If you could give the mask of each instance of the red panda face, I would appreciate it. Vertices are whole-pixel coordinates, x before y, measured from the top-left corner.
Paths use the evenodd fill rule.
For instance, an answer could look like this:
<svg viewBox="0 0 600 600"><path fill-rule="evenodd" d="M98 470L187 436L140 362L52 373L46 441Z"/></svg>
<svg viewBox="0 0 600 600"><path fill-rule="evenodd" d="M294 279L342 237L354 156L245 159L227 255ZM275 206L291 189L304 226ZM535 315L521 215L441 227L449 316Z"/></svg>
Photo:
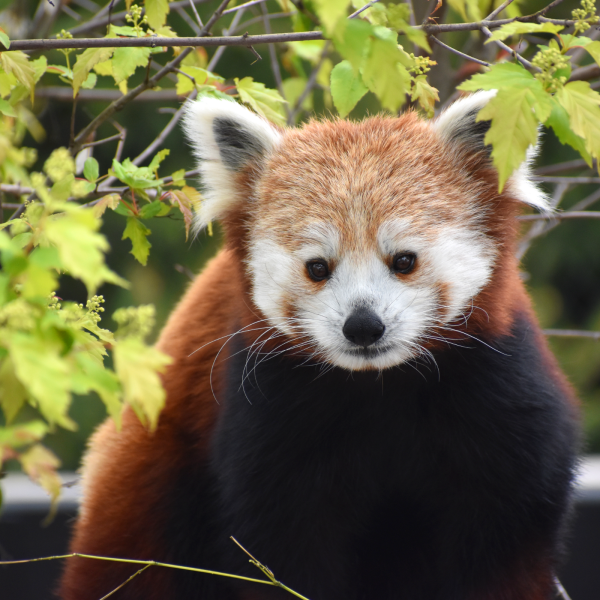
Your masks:
<svg viewBox="0 0 600 600"><path fill-rule="evenodd" d="M270 336L286 340L287 349L348 370L386 369L428 353L428 345L446 338L459 321L468 319L479 293L489 284L502 251L502 242L494 234L492 197L497 198L497 182L473 174L477 164L490 164L480 151L470 154L458 150L476 142L465 124L474 126L473 96L460 113L454 104L452 119L439 118L434 128L411 113L399 118L373 118L360 123L340 121L310 123L301 129L280 132L237 104L203 100L188 113L188 133L199 155L208 195L200 214L201 224L217 216L242 221L246 266L252 301L271 327ZM511 181L514 196L527 196L528 203L543 207L544 199L522 172Z"/></svg>

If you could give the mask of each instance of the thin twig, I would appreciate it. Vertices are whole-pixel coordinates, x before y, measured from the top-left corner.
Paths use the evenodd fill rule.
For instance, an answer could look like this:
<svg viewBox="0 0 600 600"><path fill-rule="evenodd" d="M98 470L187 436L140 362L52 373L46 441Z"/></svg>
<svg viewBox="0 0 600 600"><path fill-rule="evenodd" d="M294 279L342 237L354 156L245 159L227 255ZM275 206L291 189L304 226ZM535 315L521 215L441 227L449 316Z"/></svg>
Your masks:
<svg viewBox="0 0 600 600"><path fill-rule="evenodd" d="M81 147L82 149L90 147L98 146L115 140L120 140L124 137L122 133L119 133L112 136L97 141L91 142L85 144Z"/></svg>
<svg viewBox="0 0 600 600"><path fill-rule="evenodd" d="M446 44L434 36L430 36L429 39L440 46L461 57L465 59L487 67L491 67L490 63L481 60L466 54Z"/></svg>
<svg viewBox="0 0 600 600"><path fill-rule="evenodd" d="M250 1L233 8L225 10L223 13L223 15L229 14L240 10L245 10L250 7L256 5L260 4L264 4L267 0L252 0Z"/></svg>
<svg viewBox="0 0 600 600"><path fill-rule="evenodd" d="M600 331L596 332L592 331L578 330L556 329L546 329L542 331L546 336L567 337L590 338L596 340L600 340ZM569 597L564 590L561 585L558 591L563 594L562 598L569 598ZM558 581L557 589L560 584Z"/></svg>
<svg viewBox="0 0 600 600"><path fill-rule="evenodd" d="M186 571L215 575L256 583L268 585L275 585L271 581L252 578L216 571L186 566L172 564L149 560L140 560L108 557L78 553L72 553L68 554L29 559L6 561L0 561L0 566L31 563L51 560L64 559L75 557L106 561L151 566L156 566L169 568Z"/></svg>
<svg viewBox="0 0 600 600"><path fill-rule="evenodd" d="M506 0L503 4L496 9L486 17L486 20L494 20L496 16L497 16L515 0Z"/></svg>
<svg viewBox="0 0 600 600"><path fill-rule="evenodd" d="M291 124L295 123L298 114L302 109L302 105L308 95L314 87L320 70L329 50L330 42L326 42L322 50L319 60L312 70L302 93L297 100L293 109L288 119L288 124Z"/></svg>
<svg viewBox="0 0 600 600"><path fill-rule="evenodd" d="M517 217L518 220L525 221L552 220L579 219L585 218L600 219L600 211L566 211L564 212L554 213L550 215L534 214L536 215L524 215Z"/></svg>
<svg viewBox="0 0 600 600"><path fill-rule="evenodd" d="M581 169L589 166L584 159L573 159L575 160L566 161L537 168L534 172L536 176L551 175L555 173Z"/></svg>
<svg viewBox="0 0 600 600"><path fill-rule="evenodd" d="M507 52L519 61L522 65L526 67L537 71L541 71L541 69L535 66L529 61L524 58L518 53L503 42L499 40L494 40L494 43ZM489 28L484 26L480 28L484 35L489 38L492 34Z"/></svg>
<svg viewBox="0 0 600 600"><path fill-rule="evenodd" d="M553 183L561 183L565 182L573 184L600 184L600 177L582 177L576 176L572 177L552 176L536 176L538 175L530 177L532 181L544 182Z"/></svg>
<svg viewBox="0 0 600 600"><path fill-rule="evenodd" d="M128 583L147 569L153 565L146 565L140 569L130 576L127 580L122 583L116 588L107 594L103 596L100 600L105 600L127 584Z"/></svg>
<svg viewBox="0 0 600 600"><path fill-rule="evenodd" d="M348 17L349 19L353 19L360 15L361 13L365 11L373 5L379 2L381 0L371 0L369 3L364 5L364 6L357 10Z"/></svg>
<svg viewBox="0 0 600 600"><path fill-rule="evenodd" d="M194 3L193 0L189 0L189 3L192 10L194 14L198 24L201 30L204 26L198 12Z"/></svg>
<svg viewBox="0 0 600 600"><path fill-rule="evenodd" d="M235 33L238 24L242 17L245 13L245 9L235 12L235 15L228 29L223 31L223 35L229 35ZM225 46L219 46L207 66L207 70L212 72L215 68L226 48Z"/></svg>
<svg viewBox="0 0 600 600"><path fill-rule="evenodd" d="M124 96L119 89L91 89L89 90L79 90L78 97L78 102L114 101ZM73 92L70 87L52 86L36 87L35 94L36 99L41 98L45 98L72 103L73 99ZM162 90L147 90L143 92L131 101L158 102L176 101L178 97L175 89L164 89Z"/></svg>
<svg viewBox="0 0 600 600"><path fill-rule="evenodd" d="M282 78L279 64L274 44L269 44L269 51L271 67L278 91L282 98L286 100L285 92L283 86ZM261 3L261 9L263 18L264 28L267 35L272 33L267 11L264 3ZM288 119L291 116L289 104L285 101L284 108Z"/></svg>
<svg viewBox="0 0 600 600"><path fill-rule="evenodd" d="M75 139L74 145L72 149L73 154L77 153L81 146L91 133L97 129L102 123L108 119L116 112L125 106L128 102L147 89L155 87L160 80L178 66L191 51L192 49L188 47L146 82L142 83L118 100L112 103L105 109L83 129ZM214 23L218 20L231 0L223 0L217 9L213 14L199 35L203 36L207 35ZM195 42L199 38L190 38ZM129 38L132 39L146 39L144 38Z"/></svg>

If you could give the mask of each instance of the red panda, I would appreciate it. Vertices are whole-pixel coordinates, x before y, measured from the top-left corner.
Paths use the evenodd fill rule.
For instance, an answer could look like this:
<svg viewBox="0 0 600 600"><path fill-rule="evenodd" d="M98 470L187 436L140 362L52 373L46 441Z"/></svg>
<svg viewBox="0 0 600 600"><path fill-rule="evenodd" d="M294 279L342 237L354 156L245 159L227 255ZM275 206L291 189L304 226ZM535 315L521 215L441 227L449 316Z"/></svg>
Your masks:
<svg viewBox="0 0 600 600"><path fill-rule="evenodd" d="M164 562L257 577L261 575L229 538L233 536L289 587L311 600L548 600L554 596L554 573L561 556L578 446L578 408L569 387L546 346L519 275L515 248L521 204L547 210L546 197L530 182L526 163L511 178L502 193L484 141L487 122L476 122L477 113L491 95L482 92L458 101L431 123L410 112L397 118L375 117L359 122L315 120L298 129L278 129L235 102L203 98L190 106L185 128L199 162L206 196L198 215L198 229L218 218L226 231L226 246L191 286L161 333L157 346L174 359L163 379L168 399L155 433L149 433L129 410L118 433L110 420L96 432L84 463L84 498L71 543L71 552ZM291 597L284 589L153 566L117 590L114 599L268 600ZM74 558L66 566L60 593L64 600L96 600L121 585L140 566Z"/></svg>

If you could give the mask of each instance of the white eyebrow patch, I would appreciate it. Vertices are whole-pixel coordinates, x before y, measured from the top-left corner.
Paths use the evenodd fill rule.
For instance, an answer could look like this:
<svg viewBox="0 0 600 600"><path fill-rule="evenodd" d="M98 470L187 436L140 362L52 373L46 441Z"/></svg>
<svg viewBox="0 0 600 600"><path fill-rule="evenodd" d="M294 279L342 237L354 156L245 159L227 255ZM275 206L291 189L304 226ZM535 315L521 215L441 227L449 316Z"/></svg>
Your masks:
<svg viewBox="0 0 600 600"><path fill-rule="evenodd" d="M322 258L328 260L338 257L340 252L340 233L333 225L322 223L314 223L305 228L301 233L300 238L302 242L298 249L295 251L295 255L302 260L305 261L315 258Z"/></svg>
<svg viewBox="0 0 600 600"><path fill-rule="evenodd" d="M378 246L384 255L393 255L401 251L409 251L418 252L426 248L426 241L414 231L414 227L409 219L394 219L385 222L380 226L377 235Z"/></svg>

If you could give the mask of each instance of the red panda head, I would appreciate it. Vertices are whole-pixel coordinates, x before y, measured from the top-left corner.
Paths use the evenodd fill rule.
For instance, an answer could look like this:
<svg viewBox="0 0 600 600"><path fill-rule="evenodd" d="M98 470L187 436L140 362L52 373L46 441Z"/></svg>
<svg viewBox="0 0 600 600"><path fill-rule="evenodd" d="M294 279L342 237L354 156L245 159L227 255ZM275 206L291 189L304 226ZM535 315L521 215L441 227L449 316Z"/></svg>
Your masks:
<svg viewBox="0 0 600 600"><path fill-rule="evenodd" d="M519 202L547 210L546 198L528 179L528 167L525 163L509 180L502 195L498 193L498 179L483 141L488 122L476 122L477 112L491 96L481 92L455 103L433 122L424 122L411 112L397 118L374 117L358 123L343 121L313 121L299 129L280 130L235 102L205 98L189 106L185 129L200 162L205 198L195 223L200 229L215 218L223 221L231 242L242 254L251 300L279 337L295 343L298 349L327 363L351 370L382 369L401 364L470 329L469 319L477 306L485 316L470 319L482 331L492 304L506 302L507 274L517 273L513 250Z"/></svg>

